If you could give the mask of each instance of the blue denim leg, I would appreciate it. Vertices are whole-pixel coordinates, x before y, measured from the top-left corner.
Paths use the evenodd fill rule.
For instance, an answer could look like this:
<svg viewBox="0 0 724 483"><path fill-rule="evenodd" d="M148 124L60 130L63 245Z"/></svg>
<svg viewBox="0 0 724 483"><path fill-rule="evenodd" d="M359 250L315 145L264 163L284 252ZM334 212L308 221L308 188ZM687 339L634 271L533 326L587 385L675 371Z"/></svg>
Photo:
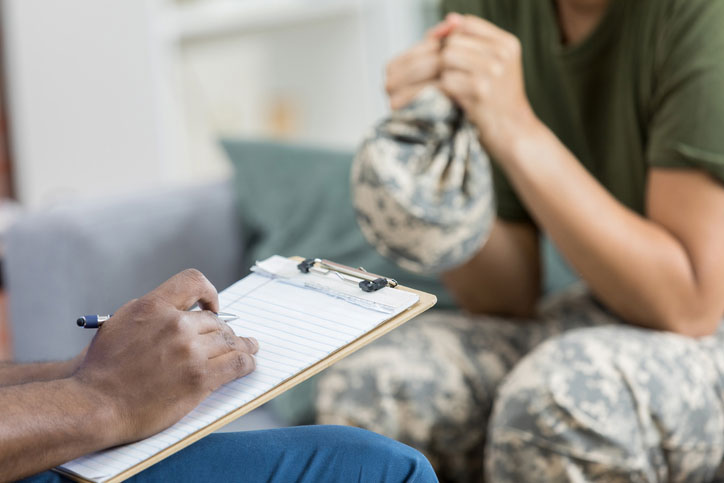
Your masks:
<svg viewBox="0 0 724 483"><path fill-rule="evenodd" d="M340 426L306 426L237 433L214 433L142 472L128 481L141 483L170 481L179 482L220 481L247 482L384 482L438 482L432 467L422 454L408 446L377 434L356 428ZM32 483L47 482L63 482L67 480L47 471L29 479Z"/></svg>

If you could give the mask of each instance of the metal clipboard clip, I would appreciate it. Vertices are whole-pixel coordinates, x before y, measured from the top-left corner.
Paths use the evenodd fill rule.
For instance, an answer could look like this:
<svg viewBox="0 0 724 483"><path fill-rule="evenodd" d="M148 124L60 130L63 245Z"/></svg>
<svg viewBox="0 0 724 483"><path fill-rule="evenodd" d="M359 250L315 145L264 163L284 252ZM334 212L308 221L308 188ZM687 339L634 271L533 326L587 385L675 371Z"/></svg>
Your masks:
<svg viewBox="0 0 724 483"><path fill-rule="evenodd" d="M398 284L396 280L384 277L368 272L361 267L357 269L323 259L315 258L316 259L308 258L298 264L297 268L303 273L315 272L321 274L333 273L343 280L349 282L357 284L364 292L374 292L384 287L396 288Z"/></svg>

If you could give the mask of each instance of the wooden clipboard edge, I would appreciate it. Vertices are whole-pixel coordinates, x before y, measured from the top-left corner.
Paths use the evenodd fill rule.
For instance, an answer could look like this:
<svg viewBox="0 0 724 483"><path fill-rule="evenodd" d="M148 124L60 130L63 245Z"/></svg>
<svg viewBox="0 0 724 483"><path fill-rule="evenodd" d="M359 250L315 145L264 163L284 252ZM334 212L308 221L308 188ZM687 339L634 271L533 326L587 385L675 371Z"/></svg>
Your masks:
<svg viewBox="0 0 724 483"><path fill-rule="evenodd" d="M104 482L106 483L119 483L135 475L217 430L271 400L295 386L315 375L406 322L421 314L435 305L438 299L435 295L399 285L393 290L403 290L417 294L419 298L418 302L406 310L376 327L323 359L239 408L199 430L122 473ZM94 483L94 480L88 480L58 467L53 470L74 481L81 483Z"/></svg>

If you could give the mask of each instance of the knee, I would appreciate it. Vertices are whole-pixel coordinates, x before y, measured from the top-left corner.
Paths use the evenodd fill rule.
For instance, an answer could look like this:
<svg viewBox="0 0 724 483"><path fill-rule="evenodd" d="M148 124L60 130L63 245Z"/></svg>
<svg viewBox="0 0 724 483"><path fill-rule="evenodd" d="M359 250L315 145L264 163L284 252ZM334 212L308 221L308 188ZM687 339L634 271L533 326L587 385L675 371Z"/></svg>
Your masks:
<svg viewBox="0 0 724 483"><path fill-rule="evenodd" d="M403 373L406 366L399 352L385 343L372 346L350 357L324 372L318 379L315 403L316 421L323 424L338 424L368 427L379 431L381 427L373 423L385 420L384 408L389 409L390 405L404 396L407 390L403 387L405 379Z"/></svg>
<svg viewBox="0 0 724 483"><path fill-rule="evenodd" d="M335 441L335 446L344 453L358 455L362 458L361 467L364 472L376 472L361 480L365 481L390 481L433 482L437 481L433 468L425 456L418 450L397 441L373 432L353 427L343 426L325 426L329 436Z"/></svg>
<svg viewBox="0 0 724 483"><path fill-rule="evenodd" d="M635 458L642 443L638 428L636 407L611 343L606 336L606 328L576 330L545 343L521 361L511 373L499 390L489 428L489 436L486 450L487 470L495 482L529 477L566 478L590 463L596 465L616 463ZM552 471L562 472L553 476Z"/></svg>
<svg viewBox="0 0 724 483"><path fill-rule="evenodd" d="M376 394L387 390L397 385L404 380L404 372L409 366L406 361L418 356L404 345L398 334L393 332L383 339L378 340L336 364L322 373L319 378L319 389L321 393L336 399L349 399L371 403Z"/></svg>
<svg viewBox="0 0 724 483"><path fill-rule="evenodd" d="M416 412L408 409L434 406L439 398L432 398L433 394L460 399L465 397L465 378L461 370L452 363L449 354L452 350L444 337L442 343L432 345L429 340L435 340L436 328L419 327L415 331L407 330L371 345L324 372L318 380L316 399L317 422L327 424L358 425L388 434L398 435L395 429L401 418L405 419ZM426 408L422 413L430 413Z"/></svg>

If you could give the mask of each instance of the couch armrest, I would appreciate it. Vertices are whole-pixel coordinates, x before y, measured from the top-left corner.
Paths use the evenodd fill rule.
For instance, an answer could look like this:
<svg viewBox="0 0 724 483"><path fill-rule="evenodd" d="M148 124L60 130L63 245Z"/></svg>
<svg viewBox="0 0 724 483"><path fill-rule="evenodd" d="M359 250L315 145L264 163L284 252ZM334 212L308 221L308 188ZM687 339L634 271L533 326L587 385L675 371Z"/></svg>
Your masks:
<svg viewBox="0 0 724 483"><path fill-rule="evenodd" d="M3 268L9 303L16 361L65 359L79 352L92 337L92 332L75 328L75 317L85 313L111 313L127 301L144 294L178 271L192 267L201 270L218 289L223 289L242 276L242 238L231 185L226 181L210 184L100 202L80 202L28 216L20 220L8 233Z"/></svg>

